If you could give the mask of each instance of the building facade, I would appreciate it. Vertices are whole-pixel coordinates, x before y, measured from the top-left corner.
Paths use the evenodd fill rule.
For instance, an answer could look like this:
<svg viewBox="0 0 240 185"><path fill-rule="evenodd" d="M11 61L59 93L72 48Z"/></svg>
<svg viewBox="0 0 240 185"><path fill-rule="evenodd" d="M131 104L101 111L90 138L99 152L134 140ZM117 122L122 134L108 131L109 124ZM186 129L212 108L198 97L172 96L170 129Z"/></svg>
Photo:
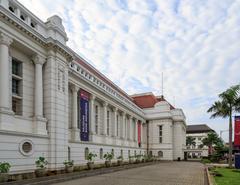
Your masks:
<svg viewBox="0 0 240 185"><path fill-rule="evenodd" d="M185 141L186 125L183 111L172 106L163 98L156 97L150 93L153 103L145 107L141 105L141 101L148 102L149 93L131 96L126 93L108 79L65 44L68 39L61 18L55 15L44 22L33 14L16 0L0 0L0 161L7 161L12 165L11 172L15 173L25 171L31 171L35 169L35 160L40 156L45 156L49 164L48 169L53 170L62 168L65 160L74 160L76 165L86 164L86 156L89 151L98 155L95 163L103 163L103 154L107 152L114 153L115 158L122 155L125 160L130 156L147 153L158 156L165 160L183 159L183 154L185 147Z"/></svg>
<svg viewBox="0 0 240 185"><path fill-rule="evenodd" d="M209 152L207 151L209 150L207 146L203 146L202 140L207 137L208 133L213 132L215 131L210 128L210 127L205 124L201 124L197 125L189 125L187 126L186 137L191 137L193 138L195 143L187 146L185 152L189 153L188 154L188 158L198 158L207 157Z"/></svg>

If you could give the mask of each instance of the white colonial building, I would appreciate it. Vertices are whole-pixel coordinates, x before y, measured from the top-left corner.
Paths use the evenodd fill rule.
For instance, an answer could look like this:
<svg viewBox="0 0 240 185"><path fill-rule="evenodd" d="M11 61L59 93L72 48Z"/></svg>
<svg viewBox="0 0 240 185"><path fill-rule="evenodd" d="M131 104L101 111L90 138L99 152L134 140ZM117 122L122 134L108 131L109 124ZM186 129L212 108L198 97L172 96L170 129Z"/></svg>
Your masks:
<svg viewBox="0 0 240 185"><path fill-rule="evenodd" d="M172 106L162 97L157 97L150 93L130 96L113 83L65 44L68 39L60 17L52 16L46 22L42 21L17 1L13 0L0 0L0 161L7 161L12 165L11 172L31 171L35 170L35 160L40 156L46 157L49 163L48 168L53 170L63 167L63 162L69 159L74 160L75 165L86 164L86 155L89 151L97 154L97 163L103 162L103 154L107 152L114 153L115 158L121 155L127 160L130 155L145 154L157 155L164 160L172 160L183 159L185 144L186 123L183 111Z"/></svg>
<svg viewBox="0 0 240 185"><path fill-rule="evenodd" d="M193 138L194 142L194 144L186 146L186 148L185 152L187 152L189 158L198 158L207 157L209 153L208 148L207 146L203 145L202 140L207 137L208 133L212 132L216 132L207 125L205 124L198 124L196 125L187 125L186 134L187 137L189 137Z"/></svg>

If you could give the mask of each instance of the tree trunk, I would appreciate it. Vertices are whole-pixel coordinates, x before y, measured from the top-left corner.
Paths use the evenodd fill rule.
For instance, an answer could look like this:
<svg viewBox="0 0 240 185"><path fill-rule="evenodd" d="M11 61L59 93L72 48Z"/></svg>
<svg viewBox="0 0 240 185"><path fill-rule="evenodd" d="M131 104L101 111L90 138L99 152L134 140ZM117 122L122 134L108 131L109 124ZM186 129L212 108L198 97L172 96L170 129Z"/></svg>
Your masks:
<svg viewBox="0 0 240 185"><path fill-rule="evenodd" d="M229 124L229 167L232 168L232 146L233 148L232 143L232 111L230 111Z"/></svg>

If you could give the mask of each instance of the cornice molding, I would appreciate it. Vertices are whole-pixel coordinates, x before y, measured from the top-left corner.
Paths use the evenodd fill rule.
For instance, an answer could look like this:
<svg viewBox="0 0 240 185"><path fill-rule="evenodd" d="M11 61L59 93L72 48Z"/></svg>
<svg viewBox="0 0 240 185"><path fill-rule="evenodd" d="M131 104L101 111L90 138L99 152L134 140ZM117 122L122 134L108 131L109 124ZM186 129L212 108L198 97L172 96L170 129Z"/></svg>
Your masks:
<svg viewBox="0 0 240 185"><path fill-rule="evenodd" d="M58 41L51 38L52 37L46 38L28 25L24 22L19 19L14 15L1 6L0 7L0 18L2 19L13 26L24 34L31 38L32 39L40 45L48 49L53 49L57 51L65 57L70 61L73 59L73 54L71 50L66 46L62 46L64 45Z"/></svg>

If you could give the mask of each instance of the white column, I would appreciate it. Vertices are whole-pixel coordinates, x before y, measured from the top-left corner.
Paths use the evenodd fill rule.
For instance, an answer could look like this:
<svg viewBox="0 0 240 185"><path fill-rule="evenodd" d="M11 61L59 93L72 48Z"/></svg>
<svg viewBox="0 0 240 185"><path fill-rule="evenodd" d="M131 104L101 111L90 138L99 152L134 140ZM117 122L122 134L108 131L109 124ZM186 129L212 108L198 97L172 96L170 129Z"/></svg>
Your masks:
<svg viewBox="0 0 240 185"><path fill-rule="evenodd" d="M112 131L112 136L115 137L116 137L117 133L117 113L118 109L117 108L113 108L113 116Z"/></svg>
<svg viewBox="0 0 240 185"><path fill-rule="evenodd" d="M37 55L33 58L33 60L35 64L35 94L34 101L35 99L34 110L34 115L36 119L40 119L43 118L43 80L42 69L44 62L45 64L46 59L44 57Z"/></svg>
<svg viewBox="0 0 240 185"><path fill-rule="evenodd" d="M91 124L90 125L91 135L92 135L96 134L95 129L95 112L94 108L96 107L94 107L95 97L96 99L95 95L92 94L90 98L90 112L91 114L90 118Z"/></svg>
<svg viewBox="0 0 240 185"><path fill-rule="evenodd" d="M132 140L132 134L133 136L132 129L133 131L132 126L132 116L130 114L129 119L129 140Z"/></svg>
<svg viewBox="0 0 240 185"><path fill-rule="evenodd" d="M78 94L79 88L76 86L74 86L71 88L72 90L73 95L72 100L72 129L78 129Z"/></svg>
<svg viewBox="0 0 240 185"><path fill-rule="evenodd" d="M138 139L138 119L136 119L135 126L135 140L137 143Z"/></svg>
<svg viewBox="0 0 240 185"><path fill-rule="evenodd" d="M106 136L107 134L107 107L108 105L105 101L103 104L103 129L102 134Z"/></svg>
<svg viewBox="0 0 240 185"><path fill-rule="evenodd" d="M9 79L10 75L10 68L9 63L10 65L9 58L9 46L12 42L12 39L10 38L6 35L2 33L0 35L0 111L7 112L11 112L10 101L10 83Z"/></svg>
<svg viewBox="0 0 240 185"><path fill-rule="evenodd" d="M121 137L122 139L126 139L125 136L125 130L126 118L126 114L124 111L122 114L122 122L121 126L122 124L121 129Z"/></svg>
<svg viewBox="0 0 240 185"><path fill-rule="evenodd" d="M143 121L141 121L141 144L143 144Z"/></svg>
<svg viewBox="0 0 240 185"><path fill-rule="evenodd" d="M80 129L78 127L78 95L79 87L78 87L75 85L73 85L71 89L73 94L72 101L72 140L80 140Z"/></svg>

